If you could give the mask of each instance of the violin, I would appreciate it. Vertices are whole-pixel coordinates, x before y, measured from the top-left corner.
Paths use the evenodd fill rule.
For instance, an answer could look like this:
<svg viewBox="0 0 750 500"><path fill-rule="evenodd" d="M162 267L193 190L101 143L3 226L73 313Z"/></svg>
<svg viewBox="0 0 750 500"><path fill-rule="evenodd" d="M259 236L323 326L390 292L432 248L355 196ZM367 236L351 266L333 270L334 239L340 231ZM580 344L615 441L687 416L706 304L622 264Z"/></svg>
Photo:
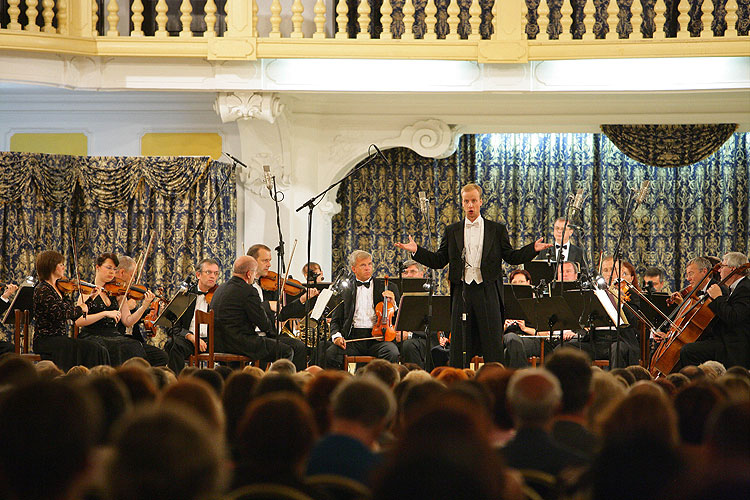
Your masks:
<svg viewBox="0 0 750 500"><path fill-rule="evenodd" d="M686 297L691 293L693 289L692 285L688 285L687 287L677 292L682 299ZM666 301L666 305L672 305L677 304L678 300L675 294L671 295ZM682 303L682 300L678 301Z"/></svg>
<svg viewBox="0 0 750 500"><path fill-rule="evenodd" d="M168 302L164 299L158 298L150 304L148 313L143 318L143 324L146 331L148 336L152 337L156 335L157 331L156 321L161 313L162 306ZM163 293L163 286L158 290L159 294Z"/></svg>
<svg viewBox="0 0 750 500"><path fill-rule="evenodd" d="M205 298L206 302L210 305L213 296L219 285L217 284L216 284L208 290L205 294Z"/></svg>
<svg viewBox="0 0 750 500"><path fill-rule="evenodd" d="M91 295L98 287L94 284L78 280L74 280L64 277L57 280L55 284L60 293L65 294L71 294L76 291L78 291L80 285L80 292L85 295Z"/></svg>
<svg viewBox="0 0 750 500"><path fill-rule="evenodd" d="M260 285L263 290L272 291L278 291L278 274L272 271L268 271L267 274L259 279ZM294 296L300 295L307 287L300 282L290 278L284 282L284 291L287 295Z"/></svg>
<svg viewBox="0 0 750 500"><path fill-rule="evenodd" d="M104 289L110 296L117 297L124 295L127 291L127 298L135 300L142 300L148 291L148 289L143 285L131 285L128 290L127 285L123 280L116 278L104 285ZM161 296L155 294L156 298L162 300L166 300Z"/></svg>
<svg viewBox="0 0 750 500"><path fill-rule="evenodd" d="M382 302L378 303L375 309L376 313L376 320L372 330L372 337L380 337L386 341L393 341L396 336L396 331L393 325L393 316L395 312L395 304L390 304L390 298L384 297ZM384 290L388 290L388 276L385 276L384 283Z"/></svg>

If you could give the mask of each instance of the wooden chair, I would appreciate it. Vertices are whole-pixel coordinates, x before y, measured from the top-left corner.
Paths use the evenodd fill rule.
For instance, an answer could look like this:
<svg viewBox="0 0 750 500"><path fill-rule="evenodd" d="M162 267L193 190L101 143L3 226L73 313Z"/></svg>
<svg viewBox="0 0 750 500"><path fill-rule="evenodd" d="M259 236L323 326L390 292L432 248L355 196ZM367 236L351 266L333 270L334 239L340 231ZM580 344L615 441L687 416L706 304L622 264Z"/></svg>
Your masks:
<svg viewBox="0 0 750 500"><path fill-rule="evenodd" d="M323 491L334 500L366 500L372 498L372 493L368 487L350 478L333 474L318 474L309 476L305 479L306 483Z"/></svg>
<svg viewBox="0 0 750 500"><path fill-rule="evenodd" d="M33 362L42 360L41 359L40 355L29 352L29 332L30 312L26 310L15 309L14 334L14 343L15 353ZM21 334L23 337L23 346L21 346Z"/></svg>
<svg viewBox="0 0 750 500"><path fill-rule="evenodd" d="M593 363L594 366L601 367L601 368L610 366L610 364L609 360L594 360Z"/></svg>
<svg viewBox="0 0 750 500"><path fill-rule="evenodd" d="M196 309L195 314L195 332L201 332L201 325L207 325L208 336L207 337L207 352L201 354L200 349L199 334L196 334L197 338L194 347L194 354L190 356L189 363L192 366L197 366L202 362L206 362L209 369L213 369L215 361L228 362L240 362L243 367L252 362L251 358L243 355L228 353L216 353L214 347L214 311L205 312Z"/></svg>
<svg viewBox="0 0 750 500"><path fill-rule="evenodd" d="M349 371L349 365L353 363L354 364L366 364L372 361L377 358L370 356L350 356L344 355L344 369Z"/></svg>

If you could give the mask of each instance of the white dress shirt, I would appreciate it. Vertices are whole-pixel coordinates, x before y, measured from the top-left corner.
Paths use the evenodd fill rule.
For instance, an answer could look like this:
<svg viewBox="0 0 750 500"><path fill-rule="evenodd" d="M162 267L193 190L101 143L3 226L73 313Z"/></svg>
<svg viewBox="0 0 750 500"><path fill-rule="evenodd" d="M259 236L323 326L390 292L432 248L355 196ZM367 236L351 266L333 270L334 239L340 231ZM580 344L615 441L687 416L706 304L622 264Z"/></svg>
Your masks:
<svg viewBox="0 0 750 500"><path fill-rule="evenodd" d="M562 257L562 261L568 261L568 257L570 250L570 243L569 241L563 245ZM556 260L560 249L560 245L556 242L553 248L554 249L553 260Z"/></svg>
<svg viewBox="0 0 750 500"><path fill-rule="evenodd" d="M259 283L257 281L253 283L253 287L257 290L261 301L262 302L264 301L264 297L263 290ZM256 325L256 330L255 328L256 333L260 336L266 336L266 333L260 330L259 326Z"/></svg>
<svg viewBox="0 0 750 500"><path fill-rule="evenodd" d="M483 249L484 229L484 220L480 214L474 222L470 222L466 217L464 224L464 243L466 264L465 275L465 282L470 284L471 282L482 283L481 266L481 262Z"/></svg>
<svg viewBox="0 0 750 500"><path fill-rule="evenodd" d="M374 309L373 304L374 283L371 277L369 287L361 286L356 286L355 293L355 306L353 318L352 328L366 328L371 329L374 325L377 316ZM332 335L331 340L334 341L338 338L343 336L340 331Z"/></svg>
<svg viewBox="0 0 750 500"><path fill-rule="evenodd" d="M196 299L195 310L199 310L204 312L208 312L209 306L207 302L204 294L199 294ZM208 325L203 324L205 325L201 325L201 331L199 337L203 338L207 338ZM189 330L191 333L195 333L195 314L193 314L190 325Z"/></svg>

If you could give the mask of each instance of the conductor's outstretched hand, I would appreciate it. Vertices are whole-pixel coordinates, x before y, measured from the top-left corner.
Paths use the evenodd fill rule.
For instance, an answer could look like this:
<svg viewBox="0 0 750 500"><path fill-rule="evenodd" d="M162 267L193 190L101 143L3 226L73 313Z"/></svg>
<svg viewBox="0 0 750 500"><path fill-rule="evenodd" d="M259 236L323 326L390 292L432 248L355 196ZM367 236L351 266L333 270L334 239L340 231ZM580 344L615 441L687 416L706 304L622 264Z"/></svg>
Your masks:
<svg viewBox="0 0 750 500"><path fill-rule="evenodd" d="M542 242L543 238L540 238L534 242L534 250L537 252L544 250L553 246L551 243L544 243Z"/></svg>
<svg viewBox="0 0 750 500"><path fill-rule="evenodd" d="M398 248L405 250L413 254L417 251L417 245L411 236L412 235L408 235L409 241L406 243L402 243L396 242L394 245Z"/></svg>

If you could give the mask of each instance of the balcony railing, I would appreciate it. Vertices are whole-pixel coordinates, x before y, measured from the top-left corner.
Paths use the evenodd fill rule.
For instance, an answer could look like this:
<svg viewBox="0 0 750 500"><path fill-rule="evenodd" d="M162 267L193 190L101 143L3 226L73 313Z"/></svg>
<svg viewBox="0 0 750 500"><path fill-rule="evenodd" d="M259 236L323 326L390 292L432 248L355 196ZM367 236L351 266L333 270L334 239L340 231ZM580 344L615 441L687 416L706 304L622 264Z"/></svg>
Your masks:
<svg viewBox="0 0 750 500"><path fill-rule="evenodd" d="M750 56L750 8L747 2L712 0L332 0L294 0L283 9L281 0L266 0L262 7L254 0L40 0L0 0L0 49L39 51L102 56L195 57L211 59L310 58L366 58L475 60L481 62L524 62L530 60L592 58L717 56Z"/></svg>

